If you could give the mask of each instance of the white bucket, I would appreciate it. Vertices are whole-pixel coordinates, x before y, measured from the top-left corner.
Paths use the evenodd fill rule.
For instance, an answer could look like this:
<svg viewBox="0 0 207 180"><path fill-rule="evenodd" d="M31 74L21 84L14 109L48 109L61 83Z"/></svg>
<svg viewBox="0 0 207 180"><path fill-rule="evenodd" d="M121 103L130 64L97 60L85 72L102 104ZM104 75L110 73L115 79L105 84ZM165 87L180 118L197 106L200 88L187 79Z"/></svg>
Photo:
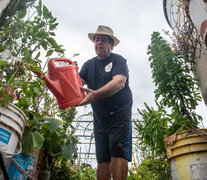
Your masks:
<svg viewBox="0 0 207 180"><path fill-rule="evenodd" d="M22 135L24 131L24 129L26 125L26 115L17 107L11 104L9 104L8 107L4 107L0 106L0 151L8 157L8 158L14 155L17 145L20 141L22 139Z"/></svg>

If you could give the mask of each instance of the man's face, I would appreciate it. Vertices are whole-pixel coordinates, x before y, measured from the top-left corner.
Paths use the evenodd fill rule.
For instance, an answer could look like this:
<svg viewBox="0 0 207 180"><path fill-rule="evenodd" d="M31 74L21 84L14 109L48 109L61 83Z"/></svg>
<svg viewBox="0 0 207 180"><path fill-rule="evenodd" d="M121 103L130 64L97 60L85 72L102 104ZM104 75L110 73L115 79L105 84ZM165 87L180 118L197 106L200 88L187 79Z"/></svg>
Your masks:
<svg viewBox="0 0 207 180"><path fill-rule="evenodd" d="M107 58L107 56L108 58L113 48L113 46L109 41L108 37L104 35L96 35L94 39L94 43L95 51L98 57L98 58L102 60Z"/></svg>

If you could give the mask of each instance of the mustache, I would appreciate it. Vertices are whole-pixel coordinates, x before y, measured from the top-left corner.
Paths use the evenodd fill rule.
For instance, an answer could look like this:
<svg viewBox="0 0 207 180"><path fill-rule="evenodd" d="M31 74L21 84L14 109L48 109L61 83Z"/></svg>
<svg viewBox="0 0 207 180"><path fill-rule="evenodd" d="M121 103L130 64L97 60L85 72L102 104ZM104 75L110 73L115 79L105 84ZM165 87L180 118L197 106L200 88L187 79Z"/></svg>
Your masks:
<svg viewBox="0 0 207 180"><path fill-rule="evenodd" d="M103 46L99 45L98 44L97 48L105 48Z"/></svg>

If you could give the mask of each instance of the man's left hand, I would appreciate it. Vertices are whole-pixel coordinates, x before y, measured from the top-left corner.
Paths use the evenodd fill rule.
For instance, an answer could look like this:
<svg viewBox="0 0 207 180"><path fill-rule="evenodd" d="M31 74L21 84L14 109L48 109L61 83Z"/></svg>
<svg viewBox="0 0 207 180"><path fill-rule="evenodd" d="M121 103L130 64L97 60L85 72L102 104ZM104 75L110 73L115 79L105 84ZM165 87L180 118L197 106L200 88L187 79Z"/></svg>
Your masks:
<svg viewBox="0 0 207 180"><path fill-rule="evenodd" d="M96 95L95 91L92 90L88 88L84 88L83 86L82 91L85 92L86 92L86 96L79 105L80 106L92 103L93 102L96 100Z"/></svg>

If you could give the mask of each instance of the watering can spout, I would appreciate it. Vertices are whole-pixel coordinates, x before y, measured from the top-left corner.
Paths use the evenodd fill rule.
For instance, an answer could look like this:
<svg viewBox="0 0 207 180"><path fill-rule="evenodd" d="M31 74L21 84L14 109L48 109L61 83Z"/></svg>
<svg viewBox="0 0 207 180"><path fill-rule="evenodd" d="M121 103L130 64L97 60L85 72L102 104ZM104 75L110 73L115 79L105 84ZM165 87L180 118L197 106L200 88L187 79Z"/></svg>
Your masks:
<svg viewBox="0 0 207 180"><path fill-rule="evenodd" d="M44 74L44 77L42 72L33 71L33 73L35 73L38 77L43 79L46 83L46 84L49 89L56 97L63 98L63 92L61 90L59 81L57 80L54 81L49 78L46 76Z"/></svg>
<svg viewBox="0 0 207 180"><path fill-rule="evenodd" d="M33 73L37 75L37 76L41 78L41 76L44 74L41 72L39 72L32 70Z"/></svg>

